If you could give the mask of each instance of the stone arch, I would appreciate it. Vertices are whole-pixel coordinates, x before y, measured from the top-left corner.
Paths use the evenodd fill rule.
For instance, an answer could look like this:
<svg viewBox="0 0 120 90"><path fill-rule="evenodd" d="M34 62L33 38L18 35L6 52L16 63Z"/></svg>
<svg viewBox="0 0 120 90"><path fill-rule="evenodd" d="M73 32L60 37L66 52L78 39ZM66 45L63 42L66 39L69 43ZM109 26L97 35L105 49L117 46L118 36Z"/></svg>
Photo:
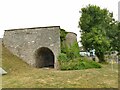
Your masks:
<svg viewBox="0 0 120 90"><path fill-rule="evenodd" d="M54 64L55 60L54 53L52 52L53 51L46 47L42 47L40 48L35 52L36 62L36 67L40 68L41 67L50 67L54 68Z"/></svg>

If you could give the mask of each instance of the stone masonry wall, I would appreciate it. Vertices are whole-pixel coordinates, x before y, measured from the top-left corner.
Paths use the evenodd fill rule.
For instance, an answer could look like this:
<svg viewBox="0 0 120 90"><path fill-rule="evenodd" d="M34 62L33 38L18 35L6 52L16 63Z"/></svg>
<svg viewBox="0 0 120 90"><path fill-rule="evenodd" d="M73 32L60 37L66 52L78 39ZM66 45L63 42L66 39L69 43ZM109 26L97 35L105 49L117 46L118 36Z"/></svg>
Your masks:
<svg viewBox="0 0 120 90"><path fill-rule="evenodd" d="M29 28L19 29L5 30L4 36L3 38L3 42L6 48L7 48L15 55L16 55L22 59L27 63L35 67L36 65L35 54L36 50L37 50L42 47L46 47L50 49L53 53L55 57L55 60L54 67L57 68L57 56L59 55L60 51L60 27L58 26L53 26L49 27L43 27Z"/></svg>

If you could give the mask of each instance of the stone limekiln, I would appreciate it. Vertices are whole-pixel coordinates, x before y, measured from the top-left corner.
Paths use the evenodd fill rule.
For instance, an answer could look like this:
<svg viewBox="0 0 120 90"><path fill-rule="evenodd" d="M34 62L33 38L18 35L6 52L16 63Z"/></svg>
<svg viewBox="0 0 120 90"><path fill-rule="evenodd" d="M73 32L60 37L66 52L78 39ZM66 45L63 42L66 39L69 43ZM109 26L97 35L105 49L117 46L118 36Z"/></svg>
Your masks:
<svg viewBox="0 0 120 90"><path fill-rule="evenodd" d="M27 28L17 29L5 30L4 36L3 39L4 46L15 55L19 57L24 61L29 64L35 67L41 67L54 66L52 67L57 68L58 64L57 62L57 58L60 52L60 27L58 26L52 26L50 27L43 27Z"/></svg>

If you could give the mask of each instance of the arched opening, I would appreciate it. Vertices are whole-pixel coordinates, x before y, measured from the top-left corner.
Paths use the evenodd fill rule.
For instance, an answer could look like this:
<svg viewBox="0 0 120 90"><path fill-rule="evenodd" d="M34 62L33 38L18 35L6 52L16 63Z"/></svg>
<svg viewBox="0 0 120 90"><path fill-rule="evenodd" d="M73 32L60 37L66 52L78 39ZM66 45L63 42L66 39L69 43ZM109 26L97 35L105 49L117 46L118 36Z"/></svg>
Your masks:
<svg viewBox="0 0 120 90"><path fill-rule="evenodd" d="M35 57L36 55L36 67L40 68L41 67L49 67L54 68L54 54L53 53L49 48L45 47L43 47L39 48L36 52Z"/></svg>

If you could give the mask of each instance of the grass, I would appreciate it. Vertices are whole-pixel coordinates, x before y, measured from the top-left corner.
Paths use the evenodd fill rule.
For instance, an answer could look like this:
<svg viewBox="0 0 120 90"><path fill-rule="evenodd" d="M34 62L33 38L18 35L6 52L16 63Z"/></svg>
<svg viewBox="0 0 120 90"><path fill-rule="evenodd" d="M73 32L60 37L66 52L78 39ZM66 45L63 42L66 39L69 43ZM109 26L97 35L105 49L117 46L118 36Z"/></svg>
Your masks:
<svg viewBox="0 0 120 90"><path fill-rule="evenodd" d="M8 73L8 74L3 76L2 79L2 87L5 88L117 88L118 86L118 68L117 64L114 64L114 68L112 71L111 66L112 65L106 64L102 64L102 68L98 69L93 69L77 70L63 71L51 69L47 69L43 68L42 69L34 68L25 63L17 57L11 54L7 49L3 47L3 51L2 55L3 59L2 64L3 64L2 68L6 70Z"/></svg>

